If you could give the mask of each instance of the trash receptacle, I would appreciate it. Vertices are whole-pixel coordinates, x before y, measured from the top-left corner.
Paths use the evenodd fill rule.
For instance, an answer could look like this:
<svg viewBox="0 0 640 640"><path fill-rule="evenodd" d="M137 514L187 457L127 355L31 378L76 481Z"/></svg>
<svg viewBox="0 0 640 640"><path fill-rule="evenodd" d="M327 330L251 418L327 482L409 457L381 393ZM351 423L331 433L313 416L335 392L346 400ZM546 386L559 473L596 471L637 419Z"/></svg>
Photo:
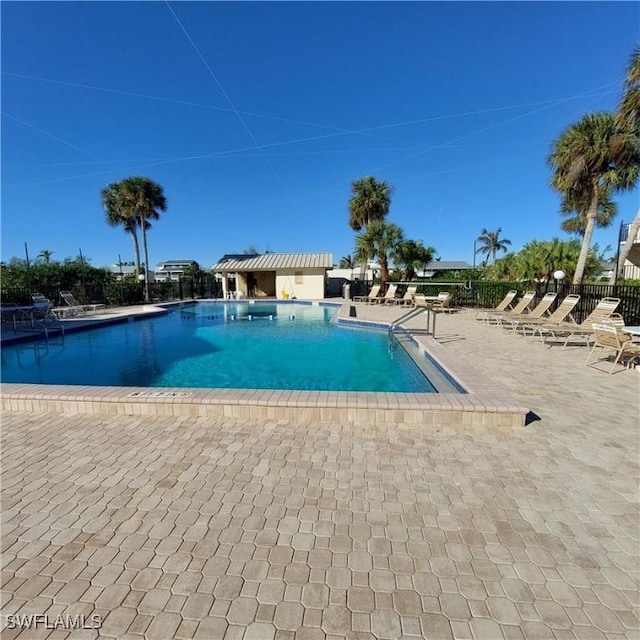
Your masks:
<svg viewBox="0 0 640 640"><path fill-rule="evenodd" d="M351 287L350 283L344 283L343 288L343 298L347 300L351 300Z"/></svg>

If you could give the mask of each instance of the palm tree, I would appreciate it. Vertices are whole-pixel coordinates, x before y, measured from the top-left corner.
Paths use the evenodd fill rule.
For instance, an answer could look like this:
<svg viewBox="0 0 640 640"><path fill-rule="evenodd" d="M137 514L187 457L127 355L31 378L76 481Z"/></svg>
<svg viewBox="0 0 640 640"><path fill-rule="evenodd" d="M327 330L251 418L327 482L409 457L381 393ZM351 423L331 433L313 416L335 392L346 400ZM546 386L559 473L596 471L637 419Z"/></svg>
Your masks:
<svg viewBox="0 0 640 640"><path fill-rule="evenodd" d="M117 195L118 209L118 216L123 220L115 224L123 224L126 231L132 227L129 221L133 221L135 227L140 227L142 234L145 268L145 300L149 301L148 272L150 263L148 257L147 232L151 227L151 221L159 220L159 213L167 210L167 202L161 186L147 177L133 176L125 179L119 183L114 183ZM139 267L139 251L137 257L137 263ZM107 219L109 222L109 211L107 211Z"/></svg>
<svg viewBox="0 0 640 640"><path fill-rule="evenodd" d="M122 189L122 183L114 181L101 190L101 197L107 224L111 226L121 226L125 232L129 234L132 240L134 248L135 266L136 279L140 273L140 257L139 244L137 234L137 223L134 217L130 214L129 203L127 202Z"/></svg>
<svg viewBox="0 0 640 640"><path fill-rule="evenodd" d="M123 181L123 186L131 202L131 210L142 232L143 247L145 262L145 293L146 301L149 301L148 280L148 272L150 263L148 257L147 230L151 228L151 221L159 220L159 212L167 211L167 201L162 188L159 184L148 178L136 176L128 178Z"/></svg>
<svg viewBox="0 0 640 640"><path fill-rule="evenodd" d="M575 234L579 236L583 236L586 228L586 219L575 211L586 209L589 205L583 206L577 206L564 200L561 206L561 214L567 218L561 224L562 230L568 233ZM601 200L598 205L598 210L596 215L595 226L601 228L607 228L613 223L613 219L617 213L617 204L611 199L610 194L603 194Z"/></svg>
<svg viewBox="0 0 640 640"><path fill-rule="evenodd" d="M361 264L365 264L369 261L377 258L380 266L380 275L383 289L389 279L389 256L394 254L399 244L404 241L403 234L403 230L397 225L380 220L376 220L368 225L365 231L356 236L356 242L355 257Z"/></svg>
<svg viewBox="0 0 640 640"><path fill-rule="evenodd" d="M406 240L398 245L394 254L394 259L397 264L403 266L405 270L404 278L410 282L415 277L417 269L422 268L434 259L437 252L432 246L425 247L422 241Z"/></svg>
<svg viewBox="0 0 640 640"><path fill-rule="evenodd" d="M379 181L370 175L352 182L351 187L353 194L349 201L349 226L355 231L360 231L374 221L384 220L389 211L393 189L386 181Z"/></svg>
<svg viewBox="0 0 640 640"><path fill-rule="evenodd" d="M636 47L631 56L625 80L625 86L623 95L616 115L621 129L636 129L640 128L640 47Z"/></svg>
<svg viewBox="0 0 640 640"><path fill-rule="evenodd" d="M341 258L338 265L340 269L353 269L355 265L354 262L353 257L350 255L346 255Z"/></svg>
<svg viewBox="0 0 640 640"><path fill-rule="evenodd" d="M517 255L514 253L508 253L503 257L495 260L487 271L488 279L499 281L512 281L518 278L517 263Z"/></svg>
<svg viewBox="0 0 640 640"><path fill-rule="evenodd" d="M579 285L582 281L600 204L613 191L622 191L632 188L637 178L638 166L633 164L633 156L637 156L640 149L633 147L631 135L623 133L618 129L615 116L604 111L583 116L580 121L572 125L555 140L548 161L553 173L550 183L553 189L561 193L563 210L573 209L586 220L580 256L575 270L573 283ZM623 158L625 162L616 162L616 158Z"/></svg>
<svg viewBox="0 0 640 640"><path fill-rule="evenodd" d="M625 89L616 116L619 127L624 131L630 132L635 138L636 149L640 143L640 47L636 47L631 57L625 81ZM617 264L609 284L614 284L623 274L626 261L640 230L640 207L627 233L627 240L619 255Z"/></svg>
<svg viewBox="0 0 640 640"><path fill-rule="evenodd" d="M42 260L46 266L47 265L50 264L51 258L53 251L45 249L43 249L38 255L36 258L37 261Z"/></svg>
<svg viewBox="0 0 640 640"><path fill-rule="evenodd" d="M481 245L476 251L476 253L486 254L485 255L484 265L486 266L490 254L493 262L495 260L496 254L500 251L507 252L507 247L511 245L511 241L500 237L502 231L501 227L494 231L489 231L485 228L483 228L480 235L477 240Z"/></svg>

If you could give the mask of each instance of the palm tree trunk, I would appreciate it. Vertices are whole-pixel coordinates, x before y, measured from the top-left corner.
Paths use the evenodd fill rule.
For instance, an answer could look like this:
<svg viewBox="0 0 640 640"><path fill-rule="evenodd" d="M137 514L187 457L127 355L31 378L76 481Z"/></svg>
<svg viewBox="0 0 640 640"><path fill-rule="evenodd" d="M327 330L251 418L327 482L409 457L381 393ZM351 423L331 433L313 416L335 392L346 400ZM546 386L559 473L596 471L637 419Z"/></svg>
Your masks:
<svg viewBox="0 0 640 640"><path fill-rule="evenodd" d="M581 284L583 279L589 252L597 215L598 203L598 194L594 193L587 215L587 221L581 248L573 280L573 284Z"/></svg>
<svg viewBox="0 0 640 640"><path fill-rule="evenodd" d="M129 232L133 243L134 249L134 253L136 272L136 279L140 273L140 253L138 240L136 231L133 229Z"/></svg>
<svg viewBox="0 0 640 640"><path fill-rule="evenodd" d="M386 291L386 284L390 278L389 273L388 264L388 260L386 255L380 255L379 258L380 272L382 286L384 291Z"/></svg>
<svg viewBox="0 0 640 640"><path fill-rule="evenodd" d="M640 229L640 209L639 209L634 220L631 224L628 232L627 239L620 253L617 264L608 284L613 284L624 275L624 265L626 261Z"/></svg>
<svg viewBox="0 0 640 640"><path fill-rule="evenodd" d="M149 284L148 279L149 267L148 252L146 231L145 226L145 221L143 217L141 226L143 243L144 258L145 260L144 288L145 302L149 302Z"/></svg>

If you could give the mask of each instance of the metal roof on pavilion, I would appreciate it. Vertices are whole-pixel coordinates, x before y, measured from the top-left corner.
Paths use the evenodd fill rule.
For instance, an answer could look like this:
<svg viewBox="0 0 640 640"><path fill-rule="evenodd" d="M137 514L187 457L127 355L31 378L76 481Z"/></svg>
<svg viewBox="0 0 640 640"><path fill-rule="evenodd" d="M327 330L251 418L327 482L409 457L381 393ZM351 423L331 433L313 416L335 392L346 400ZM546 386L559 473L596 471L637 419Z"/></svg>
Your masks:
<svg viewBox="0 0 640 640"><path fill-rule="evenodd" d="M333 257L331 253L268 253L264 254L226 254L216 263L212 265L211 271L220 273L258 271L272 271L286 269L322 268L328 269L333 266Z"/></svg>

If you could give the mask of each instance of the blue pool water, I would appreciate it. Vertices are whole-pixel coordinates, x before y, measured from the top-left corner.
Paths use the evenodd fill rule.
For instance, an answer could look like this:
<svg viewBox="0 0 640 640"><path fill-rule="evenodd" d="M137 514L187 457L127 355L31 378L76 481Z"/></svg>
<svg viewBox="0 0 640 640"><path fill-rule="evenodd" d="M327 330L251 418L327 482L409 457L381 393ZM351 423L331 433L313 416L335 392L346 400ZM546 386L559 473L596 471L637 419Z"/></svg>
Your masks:
<svg viewBox="0 0 640 640"><path fill-rule="evenodd" d="M2 347L1 372L3 382L121 386L369 391L384 392L435 392L434 388L403 349L397 349L391 358L388 349L386 332L345 328L330 322L337 307L295 304L259 303L200 303L175 309L159 317L113 325L99 329L67 334L64 341L57 337L49 340Z"/></svg>

